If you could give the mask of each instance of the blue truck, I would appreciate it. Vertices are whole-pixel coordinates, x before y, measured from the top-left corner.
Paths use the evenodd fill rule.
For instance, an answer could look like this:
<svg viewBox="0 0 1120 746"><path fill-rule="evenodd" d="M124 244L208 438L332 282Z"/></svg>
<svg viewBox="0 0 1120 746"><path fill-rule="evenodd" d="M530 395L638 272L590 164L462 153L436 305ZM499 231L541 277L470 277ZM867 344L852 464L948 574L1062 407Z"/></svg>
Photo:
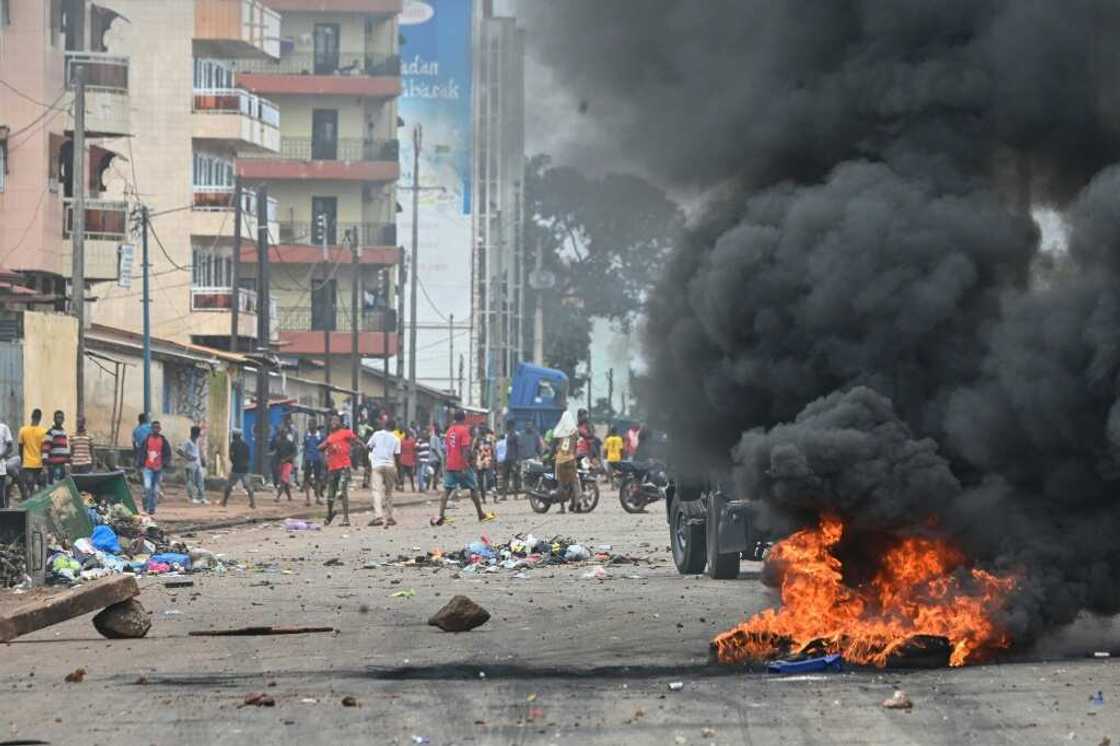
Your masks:
<svg viewBox="0 0 1120 746"><path fill-rule="evenodd" d="M537 431L542 434L554 427L562 414L567 408L567 400L569 381L567 376L564 372L527 363L519 363L510 385L507 420L515 421L519 429L524 430L528 424L533 424Z"/></svg>

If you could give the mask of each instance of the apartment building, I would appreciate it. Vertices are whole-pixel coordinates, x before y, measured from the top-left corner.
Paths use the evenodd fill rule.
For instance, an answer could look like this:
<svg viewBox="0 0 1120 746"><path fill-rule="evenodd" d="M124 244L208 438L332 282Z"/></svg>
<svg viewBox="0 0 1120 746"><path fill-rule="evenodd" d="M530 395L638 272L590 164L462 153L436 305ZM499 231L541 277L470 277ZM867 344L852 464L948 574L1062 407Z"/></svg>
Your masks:
<svg viewBox="0 0 1120 746"><path fill-rule="evenodd" d="M399 251L396 233L396 184L399 174L397 99L401 91L398 26L402 0L268 0L269 6L281 13L281 48L279 58L237 59L233 65L235 85L275 103L280 115L280 150L239 153L236 170L244 184L264 184L277 207L277 228L270 251L271 296L276 302L279 351L291 357L351 355L351 331L357 323L358 352L367 359L396 355L399 346L395 301ZM351 304L356 284L359 299L357 320L352 318ZM246 263L243 276L255 277L256 266Z"/></svg>
<svg viewBox="0 0 1120 746"><path fill-rule="evenodd" d="M81 180L87 198L84 213L85 276L91 282L118 279L120 246L127 238L128 205L120 195L113 195L112 171L121 154L121 146L130 131L131 61L110 41L112 30L121 25L118 15L106 7L84 0L0 0L0 266L23 273L27 283L44 293L57 295L62 310L71 272L73 209L73 93L68 84L71 71L79 67L86 82L85 165Z"/></svg>

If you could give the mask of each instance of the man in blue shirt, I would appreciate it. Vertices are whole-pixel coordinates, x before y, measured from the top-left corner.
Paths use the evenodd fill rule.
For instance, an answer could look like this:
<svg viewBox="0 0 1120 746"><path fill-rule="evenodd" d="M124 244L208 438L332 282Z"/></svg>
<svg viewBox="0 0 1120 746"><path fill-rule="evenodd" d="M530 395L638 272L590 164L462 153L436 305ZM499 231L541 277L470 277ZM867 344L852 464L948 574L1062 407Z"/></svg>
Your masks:
<svg viewBox="0 0 1120 746"><path fill-rule="evenodd" d="M324 486L324 465L323 454L319 447L323 441L322 426L313 422L309 426L303 441L303 488L305 496L305 503L310 505L310 490L314 490L316 498L315 503L320 505Z"/></svg>
<svg viewBox="0 0 1120 746"><path fill-rule="evenodd" d="M138 424L134 429L132 435L132 441L138 469L142 469L144 460L146 456L144 452L144 445L148 437L151 433L151 427L147 413L142 413L138 415Z"/></svg>

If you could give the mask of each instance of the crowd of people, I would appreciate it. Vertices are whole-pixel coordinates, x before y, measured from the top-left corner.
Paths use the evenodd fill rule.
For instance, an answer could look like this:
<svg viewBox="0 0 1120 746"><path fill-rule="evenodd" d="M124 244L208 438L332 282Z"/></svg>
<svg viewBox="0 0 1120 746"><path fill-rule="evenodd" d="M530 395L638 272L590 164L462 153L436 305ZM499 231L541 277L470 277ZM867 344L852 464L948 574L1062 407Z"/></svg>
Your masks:
<svg viewBox="0 0 1120 746"><path fill-rule="evenodd" d="M485 424L467 426L465 412L458 411L445 431L438 424L401 426L388 415L361 421L355 431L336 413L325 422L311 421L301 438L288 415L268 443L271 491L276 502L293 499L293 490L302 492L305 505L326 503L328 525L341 515L341 525L350 525L350 491L356 478L369 489L374 511L370 526L394 527L393 495L407 487L415 493L441 493L440 513L431 519L434 527L445 523L448 500L457 491L468 492L481 522L495 517L481 506L520 496L523 461L542 459L553 462L560 487L572 490L578 485L577 466L583 459L612 478L622 458L634 458L640 449L641 433L636 425L621 435L614 427L603 442L595 434L585 410L575 417L566 412L555 427L541 435L531 423L521 429L511 420L499 434ZM8 507L9 483L19 488L23 499L38 489L65 478L68 474L90 472L94 464L94 443L80 417L73 432L66 432L64 412L55 411L49 428L42 424L42 411L36 408L14 438L8 426L0 422L0 507ZM189 438L174 449L158 422L141 413L131 438L135 466L143 484L143 508L150 515L157 511L164 476L175 454L180 458L188 500L194 504L208 504L205 487L207 463L200 425L191 427ZM227 506L235 486L241 485L247 494L250 508L257 508L250 447L239 430L232 431L230 441L228 474L220 504Z"/></svg>

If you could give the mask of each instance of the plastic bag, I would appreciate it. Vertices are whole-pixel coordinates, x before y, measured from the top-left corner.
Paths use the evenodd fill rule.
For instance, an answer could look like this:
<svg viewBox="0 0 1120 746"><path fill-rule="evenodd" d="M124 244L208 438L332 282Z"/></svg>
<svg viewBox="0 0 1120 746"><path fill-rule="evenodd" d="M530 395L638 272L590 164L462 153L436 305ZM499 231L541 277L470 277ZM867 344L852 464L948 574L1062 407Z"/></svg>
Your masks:
<svg viewBox="0 0 1120 746"><path fill-rule="evenodd" d="M113 554L118 554L122 551L116 534L113 529L106 525L100 525L95 527L91 536L90 541L96 549Z"/></svg>
<svg viewBox="0 0 1120 746"><path fill-rule="evenodd" d="M587 549L581 545L577 544L571 544L567 549L564 555L564 559L570 562L583 561L590 559L591 555Z"/></svg>

